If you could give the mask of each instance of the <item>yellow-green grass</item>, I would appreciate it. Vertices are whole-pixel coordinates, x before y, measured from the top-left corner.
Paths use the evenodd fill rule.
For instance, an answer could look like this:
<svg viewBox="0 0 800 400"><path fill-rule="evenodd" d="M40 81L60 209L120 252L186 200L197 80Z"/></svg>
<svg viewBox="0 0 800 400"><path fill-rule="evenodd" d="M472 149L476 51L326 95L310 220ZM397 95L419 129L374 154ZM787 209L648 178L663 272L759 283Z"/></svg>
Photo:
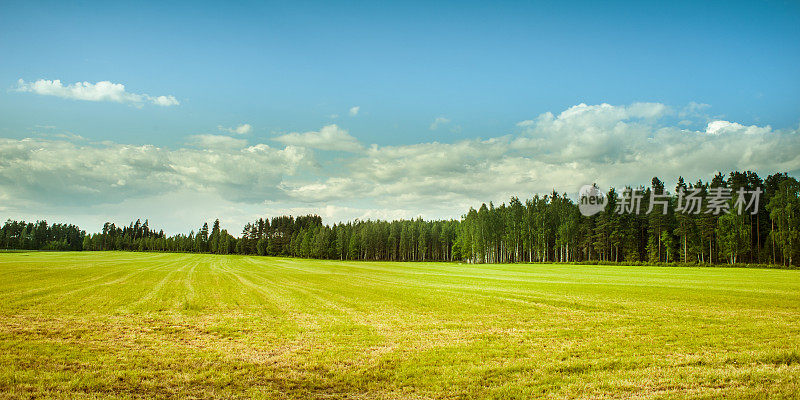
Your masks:
<svg viewBox="0 0 800 400"><path fill-rule="evenodd" d="M485 265L430 263L348 262L237 256L101 252L0 254L0 397L121 398L151 397L204 398L652 398L797 398L800 394L800 271L747 269L553 265L543 264Z"/></svg>

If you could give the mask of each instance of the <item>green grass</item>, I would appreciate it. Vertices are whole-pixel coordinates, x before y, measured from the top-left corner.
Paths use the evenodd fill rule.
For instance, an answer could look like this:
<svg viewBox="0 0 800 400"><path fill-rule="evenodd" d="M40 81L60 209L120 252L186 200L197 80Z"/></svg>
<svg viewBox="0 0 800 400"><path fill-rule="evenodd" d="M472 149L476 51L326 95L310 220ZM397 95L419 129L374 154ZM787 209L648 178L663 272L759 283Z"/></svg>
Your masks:
<svg viewBox="0 0 800 400"><path fill-rule="evenodd" d="M800 271L723 268L679 268L571 265L474 265L435 263L383 263L323 261L257 257L138 253L0 253L0 397L123 398L147 397L210 398L577 398L797 398L800 394Z"/></svg>

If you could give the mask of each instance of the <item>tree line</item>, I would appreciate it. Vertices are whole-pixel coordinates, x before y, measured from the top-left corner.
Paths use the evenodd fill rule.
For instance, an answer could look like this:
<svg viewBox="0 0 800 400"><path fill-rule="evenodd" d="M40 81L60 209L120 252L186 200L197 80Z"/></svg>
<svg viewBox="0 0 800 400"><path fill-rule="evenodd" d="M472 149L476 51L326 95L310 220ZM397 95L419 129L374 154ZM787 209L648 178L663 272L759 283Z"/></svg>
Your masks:
<svg viewBox="0 0 800 400"><path fill-rule="evenodd" d="M460 220L358 220L326 226L318 215L261 218L245 225L237 237L222 228L218 220L189 233L170 236L150 228L147 220L120 227L107 222L100 233L88 234L71 225L7 221L0 231L0 247L8 249L164 251L224 254L242 254L348 260L423 261L465 261L479 263L531 262L645 262L729 264L742 263L793 265L800 263L800 182L784 173L770 175L764 180L752 171L735 171L726 176L720 173L707 182L686 183L681 177L672 191L656 176L647 187L611 189L605 194L607 201L604 210L589 217L581 214L577 203L566 194L555 192L525 200L514 197L498 207L491 203L468 210ZM720 187L734 194L728 201L727 208L735 208L739 190L762 190L758 204L746 213L713 213L708 202ZM618 211L625 191L641 191L641 208L649 213L622 213ZM698 194L703 206L694 213L683 212L679 193L692 190ZM657 203L650 204L652 198L661 198Z"/></svg>
<svg viewBox="0 0 800 400"><path fill-rule="evenodd" d="M605 194L608 201L603 211L591 216L581 215L578 207L566 194L552 193L541 197L537 195L523 203L516 197L498 207L483 204L478 210L471 209L462 219L457 243L462 258L476 262L569 261L722 263L751 263L797 265L800 248L800 186L796 179L785 174L774 174L763 180L752 171L715 175L709 182L686 183L681 177L671 193L659 178L653 177L650 187L627 188L641 191L641 210L651 209L651 194L665 197L648 213L618 213L621 195L614 187ZM736 213L737 192L741 188L749 192L763 190L753 212ZM717 188L724 188L733 193L726 206L734 212L714 214L709 208L711 195ZM697 213L679 212L679 193L697 189L702 207Z"/></svg>
<svg viewBox="0 0 800 400"><path fill-rule="evenodd" d="M0 248L5 249L38 250L71 250L75 251L83 249L83 239L87 234L75 225L57 224L48 225L46 221L29 222L8 220L0 229Z"/></svg>

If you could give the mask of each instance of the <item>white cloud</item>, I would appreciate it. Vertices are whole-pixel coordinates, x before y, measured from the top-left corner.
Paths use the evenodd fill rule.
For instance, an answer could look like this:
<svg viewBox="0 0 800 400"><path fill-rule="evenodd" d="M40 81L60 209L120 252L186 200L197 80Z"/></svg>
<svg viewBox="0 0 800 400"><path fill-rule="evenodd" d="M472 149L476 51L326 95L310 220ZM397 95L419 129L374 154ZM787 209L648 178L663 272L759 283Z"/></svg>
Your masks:
<svg viewBox="0 0 800 400"><path fill-rule="evenodd" d="M148 145L138 146L111 143L82 145L73 141L32 139L0 139L0 193L9 195L18 205L23 203L61 205L79 204L86 206L103 203L115 203L128 198L141 198L179 190L217 193L231 200L257 202L285 197L280 188L284 178L317 166L309 150L292 146L276 149L264 144L245 147L240 139L210 135L201 135L192 138L201 149L183 148L175 150Z"/></svg>
<svg viewBox="0 0 800 400"><path fill-rule="evenodd" d="M147 94L139 94L127 92L123 84L101 81L96 83L84 82L78 82L64 86L60 80L50 80L40 79L34 82L26 82L19 78L16 91L33 93L41 95L52 96L77 100L94 101L98 102L103 101L132 104L139 106L145 103L149 103L160 106L175 106L181 104L174 96L170 95L151 96Z"/></svg>
<svg viewBox="0 0 800 400"><path fill-rule="evenodd" d="M634 103L628 106L615 106L605 103L597 105L587 105L583 103L571 107L559 114L558 120L567 123L605 127L609 124L614 124L626 121L648 119L658 119L670 113L670 109L665 105L658 103ZM539 119L546 118L552 118L552 113L546 113L539 116Z"/></svg>
<svg viewBox="0 0 800 400"><path fill-rule="evenodd" d="M699 115L700 111L707 109L711 107L711 105L704 103L700 103L692 101L685 107L683 109L680 113L682 117L686 115Z"/></svg>
<svg viewBox="0 0 800 400"><path fill-rule="evenodd" d="M360 106L354 106L349 109L349 115L352 116L357 116L360 110Z"/></svg>
<svg viewBox="0 0 800 400"><path fill-rule="evenodd" d="M150 97L146 95L143 95L153 104L161 106L175 106L180 104L178 100L172 95L166 96L163 95L155 97Z"/></svg>
<svg viewBox="0 0 800 400"><path fill-rule="evenodd" d="M706 133L713 135L717 135L729 133L741 133L751 135L767 133L771 131L771 127L768 125L764 127L760 127L753 125L749 126L745 126L741 124L722 120L716 120L707 124Z"/></svg>
<svg viewBox="0 0 800 400"><path fill-rule="evenodd" d="M354 152L360 151L364 148L358 141L345 130L340 128L335 123L324 127L318 131L314 131L302 133L294 132L276 137L273 139L284 144L327 150L343 151Z"/></svg>
<svg viewBox="0 0 800 400"><path fill-rule="evenodd" d="M435 130L442 125L444 125L450 122L451 121L447 118L443 117L437 117L429 127L430 130Z"/></svg>
<svg viewBox="0 0 800 400"><path fill-rule="evenodd" d="M531 120L526 120L516 123L517 128L518 127L527 127L531 126L535 124L535 121Z"/></svg>
<svg viewBox="0 0 800 400"><path fill-rule="evenodd" d="M243 135L250 133L252 130L252 126L249 124L245 123L232 128L227 128L220 125L218 127L219 130L231 133Z"/></svg>
<svg viewBox="0 0 800 400"><path fill-rule="evenodd" d="M462 205L475 205L485 201L506 201L510 195L528 197L535 193L547 193L554 189L571 193L583 184L596 182L607 187L647 183L655 175L669 182L681 175L689 179L709 179L716 171L753 170L763 174L800 170L800 130L775 131L768 127L725 125L726 137L660 123L660 118L672 114L670 108L660 104L641 103L627 106L577 104L557 115L545 113L523 124L522 134L501 136L483 140L473 139L449 143L437 142L398 146L371 146L363 156L351 158L344 174L289 188L287 194L298 199L313 199L320 202L345 201L349 198L368 198L386 207L426 210L445 204L454 213L464 212Z"/></svg>
<svg viewBox="0 0 800 400"><path fill-rule="evenodd" d="M218 150L222 149L226 150L231 149L239 149L244 147L247 145L247 141L243 139L239 139L222 135L202 134L200 135L194 135L189 137L190 143L198 147L210 150Z"/></svg>

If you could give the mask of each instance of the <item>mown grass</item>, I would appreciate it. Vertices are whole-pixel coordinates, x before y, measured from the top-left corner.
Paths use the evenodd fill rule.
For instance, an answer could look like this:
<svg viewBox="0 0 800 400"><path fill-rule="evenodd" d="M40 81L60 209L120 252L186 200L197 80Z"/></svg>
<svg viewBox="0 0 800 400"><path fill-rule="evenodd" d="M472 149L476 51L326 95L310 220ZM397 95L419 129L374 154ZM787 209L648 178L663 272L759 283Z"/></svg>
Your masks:
<svg viewBox="0 0 800 400"><path fill-rule="evenodd" d="M17 398L569 398L797 398L800 394L800 271L782 270L565 265L472 265L437 263L368 263L234 256L137 253L0 253L0 397Z"/></svg>

